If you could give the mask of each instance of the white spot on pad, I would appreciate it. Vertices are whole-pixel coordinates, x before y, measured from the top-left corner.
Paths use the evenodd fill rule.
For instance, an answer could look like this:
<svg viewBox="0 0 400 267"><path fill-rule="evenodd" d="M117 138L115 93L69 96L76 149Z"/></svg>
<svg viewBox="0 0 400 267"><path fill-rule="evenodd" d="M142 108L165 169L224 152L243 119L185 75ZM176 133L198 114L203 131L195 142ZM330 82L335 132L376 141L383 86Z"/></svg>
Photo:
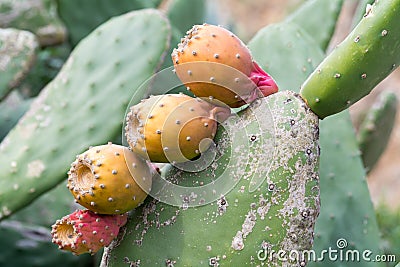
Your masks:
<svg viewBox="0 0 400 267"><path fill-rule="evenodd" d="M244 223L243 222L241 231L238 231L234 237L232 241L231 247L235 250L242 250L244 247L244 240L252 231L255 225L256 221L256 213L254 210L250 210L246 216Z"/></svg>
<svg viewBox="0 0 400 267"><path fill-rule="evenodd" d="M42 173L45 169L45 167L44 163L40 160L35 160L29 163L28 162L27 169L27 174L26 174L28 178L35 178L40 177Z"/></svg>

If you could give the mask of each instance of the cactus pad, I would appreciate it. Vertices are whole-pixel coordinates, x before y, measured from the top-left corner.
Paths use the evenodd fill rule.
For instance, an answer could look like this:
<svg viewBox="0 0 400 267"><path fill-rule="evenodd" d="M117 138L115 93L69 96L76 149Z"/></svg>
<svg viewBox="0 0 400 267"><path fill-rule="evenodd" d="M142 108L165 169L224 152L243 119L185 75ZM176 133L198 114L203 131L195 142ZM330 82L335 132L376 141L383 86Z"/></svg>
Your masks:
<svg viewBox="0 0 400 267"><path fill-rule="evenodd" d="M135 104L141 100L145 92L137 92L140 85L156 71L162 62L169 45L170 31L169 25L162 13L152 10L131 12L112 19L98 28L76 47L55 79L43 89L28 111L2 142L0 146L0 220L28 204L44 192L52 188L64 179L72 159L92 145L105 143L120 135L127 104L134 92L141 97L132 99ZM143 32L138 36L132 38L137 32Z"/></svg>
<svg viewBox="0 0 400 267"><path fill-rule="evenodd" d="M178 206L169 205L150 198L145 205L133 212L126 227L117 241L111 244L103 256L102 266L124 266L129 262L132 266L140 261L140 266L240 266L265 264L269 266L279 266L283 264L275 258L263 258L267 250L294 249L301 251L312 248L313 228L319 209L318 160L318 119L298 96L290 92L280 92L263 99L257 100L234 119L225 121L216 136L217 148L221 150L207 169L197 172L184 172L176 168L165 168L163 177L168 180L181 186L188 186L188 195L182 195L171 192L177 199L181 199ZM220 191L216 187L208 193L215 199L204 206L205 187L200 187L200 193L194 193L195 186L217 183L225 171L227 180L223 184L234 182L233 187ZM244 130L247 141L238 146L230 147L230 136L242 130ZM260 180L254 189L255 178L251 175L257 175ZM234 132L227 132L229 123ZM267 157L273 155L272 160ZM250 155L246 149L247 145Z"/></svg>

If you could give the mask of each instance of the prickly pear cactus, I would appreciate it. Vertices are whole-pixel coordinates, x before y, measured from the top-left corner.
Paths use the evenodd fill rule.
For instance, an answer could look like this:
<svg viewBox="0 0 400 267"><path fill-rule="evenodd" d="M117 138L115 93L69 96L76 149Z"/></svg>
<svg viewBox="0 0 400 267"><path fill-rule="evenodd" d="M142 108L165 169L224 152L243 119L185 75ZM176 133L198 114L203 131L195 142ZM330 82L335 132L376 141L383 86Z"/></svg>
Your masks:
<svg viewBox="0 0 400 267"><path fill-rule="evenodd" d="M308 108L298 95L290 92L281 92L255 102L238 116L223 123L216 137L218 150L216 158L209 167L199 172L185 172L173 167L164 169L164 178L178 186L188 186L185 193L175 195L178 199L174 199L179 206L169 205L150 198L145 205L132 213L127 226L103 256L102 266L124 266L128 263L143 266L208 266L243 266L251 264L265 264L269 266L287 266L272 255L270 259L268 252L282 249L288 251L292 249L300 251L311 248L313 240L313 226L319 213L318 142L318 119ZM164 200L171 192L160 187L154 197ZM217 190L217 192L202 193L205 189L197 190L196 185L208 185ZM274 160L268 157L273 154ZM209 202L210 197L216 198Z"/></svg>
<svg viewBox="0 0 400 267"><path fill-rule="evenodd" d="M185 33L192 25L204 23L204 19L206 15L207 2L203 0L193 0L189 1L183 0L173 0L171 1L167 1L166 13L173 26L179 31L181 36L185 34Z"/></svg>
<svg viewBox="0 0 400 267"><path fill-rule="evenodd" d="M397 111L397 106L398 102L395 93L391 92L382 92L366 115L359 128L357 135L357 139L361 152L364 165L368 173L374 167L387 145L394 125Z"/></svg>
<svg viewBox="0 0 400 267"><path fill-rule="evenodd" d="M377 1L367 9L363 19L341 44L336 47L334 51L326 58L308 78L306 82L302 85L301 94L305 99L313 111L322 119L330 115L335 114L347 108L369 93L376 85L390 74L400 63L400 40L397 33L400 32L400 25L398 22L400 19L400 0L392 1Z"/></svg>
<svg viewBox="0 0 400 267"><path fill-rule="evenodd" d="M360 254L367 250L371 251L371 258L382 253L379 244L379 232L374 210L369 193L364 170L349 113L346 111L327 118L320 122L321 134L321 162L320 166L321 188L321 212L316 224L315 231L314 250L317 256L317 260L309 264L310 267L325 266L339 267L356 266L382 266L382 263L364 260L360 257L363 262L342 260L334 261L327 256L323 257L321 252L330 248L343 254L356 249Z"/></svg>
<svg viewBox="0 0 400 267"><path fill-rule="evenodd" d="M11 129L16 125L18 121L27 110L32 102L31 99L26 100L22 99L22 96L16 91L12 91L4 100L0 102L0 143Z"/></svg>
<svg viewBox="0 0 400 267"><path fill-rule="evenodd" d="M0 0L0 27L11 27L29 31L35 34L38 38L40 45L43 46L56 45L62 43L66 38L66 30L56 11L55 2L50 0Z"/></svg>
<svg viewBox="0 0 400 267"><path fill-rule="evenodd" d="M56 0L57 4L57 10L60 16L65 23L68 30L69 40L73 46L77 45L79 41L85 37L97 27L111 18L134 10L149 8L155 8L160 4L161 0L119 0L118 2L114 2L106 0L88 0L84 1L76 0Z"/></svg>
<svg viewBox="0 0 400 267"><path fill-rule="evenodd" d="M365 179L365 175L355 141L354 130L350 121L349 112L344 110L341 114L329 117L323 120L320 125L321 131L321 155L320 172L321 212L315 227L315 237L313 249L316 253L315 261L310 262L308 266L349 266L377 266L377 262L346 262L328 261L320 262L321 251L328 248L337 249L337 242L341 237L348 245L348 249L371 250L375 255L381 253L379 246L379 235L373 206L369 198L368 188ZM308 67L310 62L317 63L321 60L323 55L320 51L324 44L317 40L305 42L310 38L297 38L307 32L314 32L309 29L300 28L299 33L282 30L285 29L294 28L292 23L285 21L276 26L272 25L265 27L250 41L249 45L255 58L276 80L280 88L298 88L317 65ZM325 21L335 21L338 14L325 12ZM329 24L321 23L321 31L328 30ZM295 15L305 18L301 8ZM297 18L298 24L305 26L309 24ZM263 53L263 47L271 47L269 53ZM291 74L290 79L285 79L288 69ZM281 52L290 57L278 57ZM343 203L340 209L337 203ZM318 5L318 1L311 1ZM294 21L291 16L289 21ZM308 35L312 39L313 35ZM279 27L282 31L278 32Z"/></svg>
<svg viewBox="0 0 400 267"><path fill-rule="evenodd" d="M56 78L43 89L26 114L0 144L0 220L26 205L44 192L52 188L65 178L69 163L79 154L93 145L106 143L120 134L126 106L134 91L158 69L169 46L170 30L169 23L159 11L144 10L130 13L115 18L102 25L77 46ZM143 96L149 88L144 88L139 94ZM132 39L137 32L143 33ZM137 103L141 99L132 99Z"/></svg>
<svg viewBox="0 0 400 267"><path fill-rule="evenodd" d="M30 33L31 32L11 28L5 29L0 29L0 69L1 73L0 86L0 100L4 98L11 89L17 87L25 77L34 63L36 55L36 51L39 45L37 39L34 34Z"/></svg>
<svg viewBox="0 0 400 267"><path fill-rule="evenodd" d="M327 48L332 36L336 26L337 19L341 10L343 0L324 1L318 0L309 0L295 12L288 17L285 21L289 23L294 23L298 25L303 29L320 45L322 50L325 51Z"/></svg>

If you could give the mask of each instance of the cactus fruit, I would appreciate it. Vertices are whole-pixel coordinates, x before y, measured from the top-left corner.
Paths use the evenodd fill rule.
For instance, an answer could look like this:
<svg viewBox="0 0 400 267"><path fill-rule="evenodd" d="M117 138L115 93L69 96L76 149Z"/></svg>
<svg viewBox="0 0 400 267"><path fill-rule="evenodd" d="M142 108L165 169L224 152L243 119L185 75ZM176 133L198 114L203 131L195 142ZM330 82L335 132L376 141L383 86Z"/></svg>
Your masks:
<svg viewBox="0 0 400 267"><path fill-rule="evenodd" d="M198 97L209 97L223 102L231 107L239 107L254 100L259 97L258 88L264 96L277 92L278 88L273 79L259 67L257 63L253 61L251 54L248 48L244 45L242 41L231 32L221 27L207 24L195 25L182 40L177 49L174 49L172 56L176 73L183 83Z"/></svg>
<svg viewBox="0 0 400 267"><path fill-rule="evenodd" d="M51 232L53 237L52 242L58 245L60 249L70 251L75 254L78 255L85 253L94 254L104 246L108 246L111 242L118 234L119 230L127 221L127 214L113 215L104 215L96 214L88 210L78 210L70 214L65 216L52 225L52 230Z"/></svg>
<svg viewBox="0 0 400 267"><path fill-rule="evenodd" d="M182 94L169 94L153 96L132 107L126 117L126 121L125 134L129 145L132 151L153 162L184 162L199 156L201 152L206 151L211 143L205 140L209 139L213 139L217 129L217 123L226 119L230 114L230 109L226 107L215 106L199 98L195 98Z"/></svg>
<svg viewBox="0 0 400 267"><path fill-rule="evenodd" d="M128 211L138 206L143 202L151 188L152 176L155 170L149 164L125 147L109 143L106 145L91 147L90 149L78 156L76 160L71 164L71 168L68 174L68 187L78 203L92 211L104 214L120 214Z"/></svg>

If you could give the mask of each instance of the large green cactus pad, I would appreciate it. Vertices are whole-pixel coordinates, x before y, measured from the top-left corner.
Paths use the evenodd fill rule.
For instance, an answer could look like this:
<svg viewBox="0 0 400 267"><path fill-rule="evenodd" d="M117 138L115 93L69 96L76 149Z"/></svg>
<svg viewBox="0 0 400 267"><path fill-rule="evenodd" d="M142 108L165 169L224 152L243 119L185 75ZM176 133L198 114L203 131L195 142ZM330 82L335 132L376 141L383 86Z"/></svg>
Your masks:
<svg viewBox="0 0 400 267"><path fill-rule="evenodd" d="M76 156L92 145L103 144L120 134L126 106L138 87L158 69L169 46L170 30L169 23L159 11L147 10L128 13L111 20L98 28L77 46L56 78L44 89L32 104L30 109L3 141L0 146L0 218L7 216L28 204L39 195L55 186L65 177L70 164ZM142 99L143 94L135 92L138 97L136 103Z"/></svg>
<svg viewBox="0 0 400 267"><path fill-rule="evenodd" d="M150 198L144 205L133 212L128 223L117 240L109 247L103 257L102 266L124 266L128 263L144 266L241 266L264 264L270 266L285 266L285 263L278 261L275 254L271 261L265 250L294 250L301 251L311 248L313 240L313 227L319 211L319 189L318 166L319 153L318 140L318 119L306 106L299 96L290 92L281 92L255 102L238 116L222 124L216 137L218 153L216 159L207 169L197 172L184 172L175 168L169 169L165 172L166 179L188 187L211 183L218 184L218 179L227 179L225 183L236 181L231 191L222 195L216 186L215 201L202 206L186 208L184 204L201 203L202 194L194 194L183 196L170 191L171 195L183 199L183 205L179 207L165 204ZM235 133L225 129L241 129L246 138L239 143L228 141L235 139ZM252 193L253 182L260 184ZM246 145L250 153L246 153Z"/></svg>

